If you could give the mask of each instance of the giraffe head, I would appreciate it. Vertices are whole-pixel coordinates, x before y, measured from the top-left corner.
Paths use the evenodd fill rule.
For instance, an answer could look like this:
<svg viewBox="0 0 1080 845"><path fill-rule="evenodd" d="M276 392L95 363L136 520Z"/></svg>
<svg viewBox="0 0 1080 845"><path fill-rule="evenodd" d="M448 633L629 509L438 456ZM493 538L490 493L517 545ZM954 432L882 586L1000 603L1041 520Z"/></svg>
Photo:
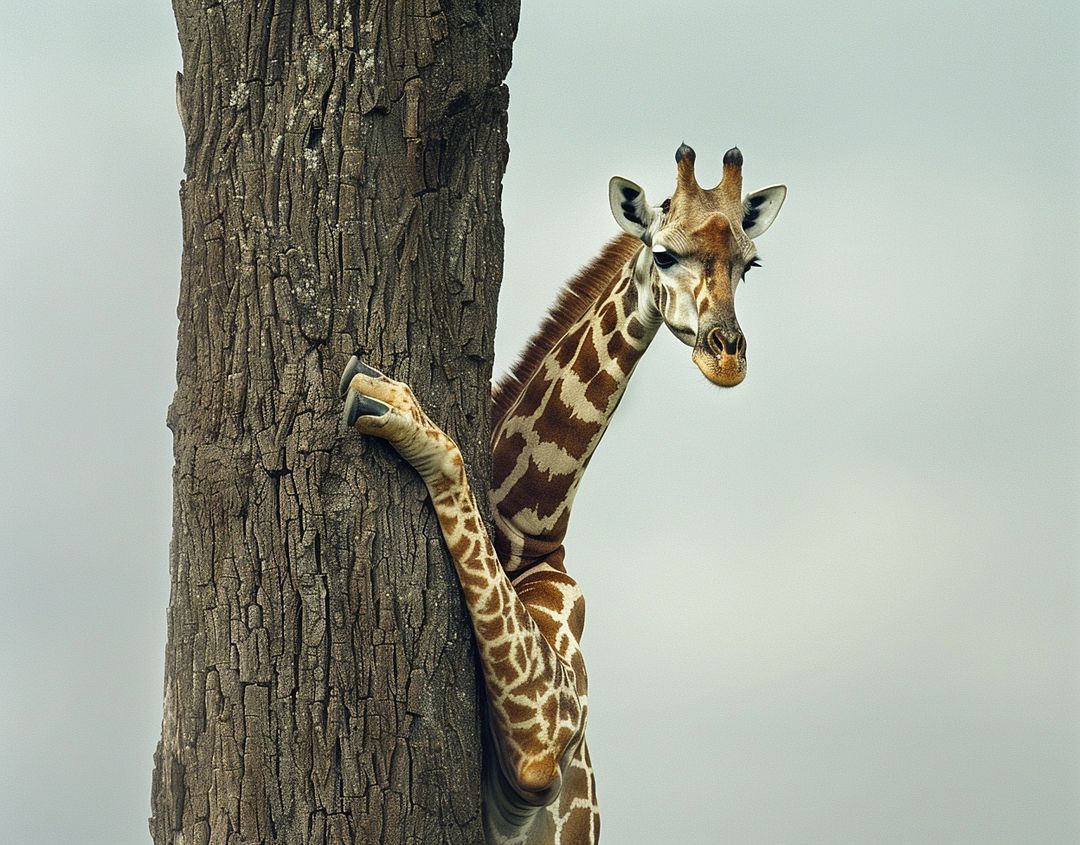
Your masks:
<svg viewBox="0 0 1080 845"><path fill-rule="evenodd" d="M612 211L620 226L646 244L635 271L637 279L651 297L653 305L672 333L693 349L693 361L710 381L721 386L733 386L743 381L746 371L746 342L736 318L734 299L736 288L750 267L758 266L754 239L771 226L786 196L786 186L776 185L742 196L742 153L734 147L725 154L722 181L714 189L701 188L694 174L695 152L683 143L676 152L677 182L674 193L659 206L649 206L641 186L617 176L610 181L609 195Z"/></svg>

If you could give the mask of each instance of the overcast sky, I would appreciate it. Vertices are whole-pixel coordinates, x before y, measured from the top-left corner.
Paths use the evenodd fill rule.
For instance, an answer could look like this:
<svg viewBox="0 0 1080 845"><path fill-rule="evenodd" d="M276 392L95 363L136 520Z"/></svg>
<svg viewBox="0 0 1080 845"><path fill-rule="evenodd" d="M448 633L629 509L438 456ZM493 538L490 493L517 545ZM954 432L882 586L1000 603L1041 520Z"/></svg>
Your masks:
<svg viewBox="0 0 1080 845"><path fill-rule="evenodd" d="M566 560L589 600L590 735L607 843L1080 842L1080 12L1075 2L858 4L579 3L525 0L511 78L510 165L506 178L507 269L500 309L497 369L506 368L562 282L616 231L606 205L607 178L616 173L640 183L657 202L674 186L674 149L684 140L696 148L701 182L719 181L723 151L741 146L747 190L784 181L790 193L776 224L758 243L764 264L739 291L738 314L749 343L749 378L732 392L707 384L675 338L663 333L645 358L578 497ZM180 58L168 2L121 1L0 7L0 386L3 390L0 582L0 837L12 843L114 845L147 842L151 757L159 734L171 499L171 439L163 421L174 387L182 139L172 89Z"/></svg>

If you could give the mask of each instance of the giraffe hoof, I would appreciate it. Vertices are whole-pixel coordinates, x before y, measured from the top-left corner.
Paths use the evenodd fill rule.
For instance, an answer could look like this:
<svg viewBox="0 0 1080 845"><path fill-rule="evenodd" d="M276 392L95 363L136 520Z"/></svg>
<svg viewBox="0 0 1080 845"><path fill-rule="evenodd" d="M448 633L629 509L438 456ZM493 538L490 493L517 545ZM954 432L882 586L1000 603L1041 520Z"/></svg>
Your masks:
<svg viewBox="0 0 1080 845"><path fill-rule="evenodd" d="M352 379L358 371L357 368L359 361L355 354L350 359L342 373L339 383L339 395L342 399L346 397Z"/></svg>
<svg viewBox="0 0 1080 845"><path fill-rule="evenodd" d="M348 392L350 383L355 375L360 374L366 375L373 378L377 378L383 376L380 372L366 365L354 354L350 359L343 372L339 384L339 396L344 398Z"/></svg>
<svg viewBox="0 0 1080 845"><path fill-rule="evenodd" d="M343 418L346 425L352 427L360 417L368 416L377 417L383 416L390 411L390 407L384 403L366 396L353 390L349 390L346 397L343 413Z"/></svg>

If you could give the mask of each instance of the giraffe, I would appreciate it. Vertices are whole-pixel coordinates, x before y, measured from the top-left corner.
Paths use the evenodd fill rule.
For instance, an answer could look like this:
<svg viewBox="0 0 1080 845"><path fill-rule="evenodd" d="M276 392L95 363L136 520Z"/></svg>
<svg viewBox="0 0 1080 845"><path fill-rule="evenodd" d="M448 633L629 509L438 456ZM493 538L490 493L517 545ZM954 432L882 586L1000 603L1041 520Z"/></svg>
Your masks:
<svg viewBox="0 0 1080 845"><path fill-rule="evenodd" d="M582 591L565 570L563 541L577 487L639 360L662 324L693 350L691 358L708 381L727 387L739 384L746 375L746 342L734 313L735 290L749 269L760 265L753 240L771 226L787 193L781 184L742 196L742 153L734 147L724 155L722 182L706 190L695 180L695 152L683 143L676 152L677 180L673 194L657 207L648 204L641 186L616 176L609 184L609 202L622 231L595 260L568 283L514 367L493 389L491 507L495 532L488 533L455 442L428 417L411 390L353 355L341 378L345 423L366 435L385 438L417 472L427 488L461 585L475 635L487 694L483 794L484 835L491 845L585 845L599 840L599 816L592 767L585 739L588 705L586 669L580 646L585 619Z"/></svg>

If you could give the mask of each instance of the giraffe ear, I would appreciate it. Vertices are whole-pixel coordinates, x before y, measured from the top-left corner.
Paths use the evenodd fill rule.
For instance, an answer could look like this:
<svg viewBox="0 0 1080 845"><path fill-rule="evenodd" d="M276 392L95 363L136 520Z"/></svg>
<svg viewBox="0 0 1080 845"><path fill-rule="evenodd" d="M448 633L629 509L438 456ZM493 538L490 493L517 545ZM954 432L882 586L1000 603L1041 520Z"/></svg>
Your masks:
<svg viewBox="0 0 1080 845"><path fill-rule="evenodd" d="M753 239L766 231L774 221L786 196L787 188L783 185L774 185L747 195L744 199L744 218L742 222L742 227L746 235Z"/></svg>
<svg viewBox="0 0 1080 845"><path fill-rule="evenodd" d="M642 239L653 219L654 213L647 203L643 189L639 185L620 177L613 177L609 184L609 202L616 221L625 232Z"/></svg>

